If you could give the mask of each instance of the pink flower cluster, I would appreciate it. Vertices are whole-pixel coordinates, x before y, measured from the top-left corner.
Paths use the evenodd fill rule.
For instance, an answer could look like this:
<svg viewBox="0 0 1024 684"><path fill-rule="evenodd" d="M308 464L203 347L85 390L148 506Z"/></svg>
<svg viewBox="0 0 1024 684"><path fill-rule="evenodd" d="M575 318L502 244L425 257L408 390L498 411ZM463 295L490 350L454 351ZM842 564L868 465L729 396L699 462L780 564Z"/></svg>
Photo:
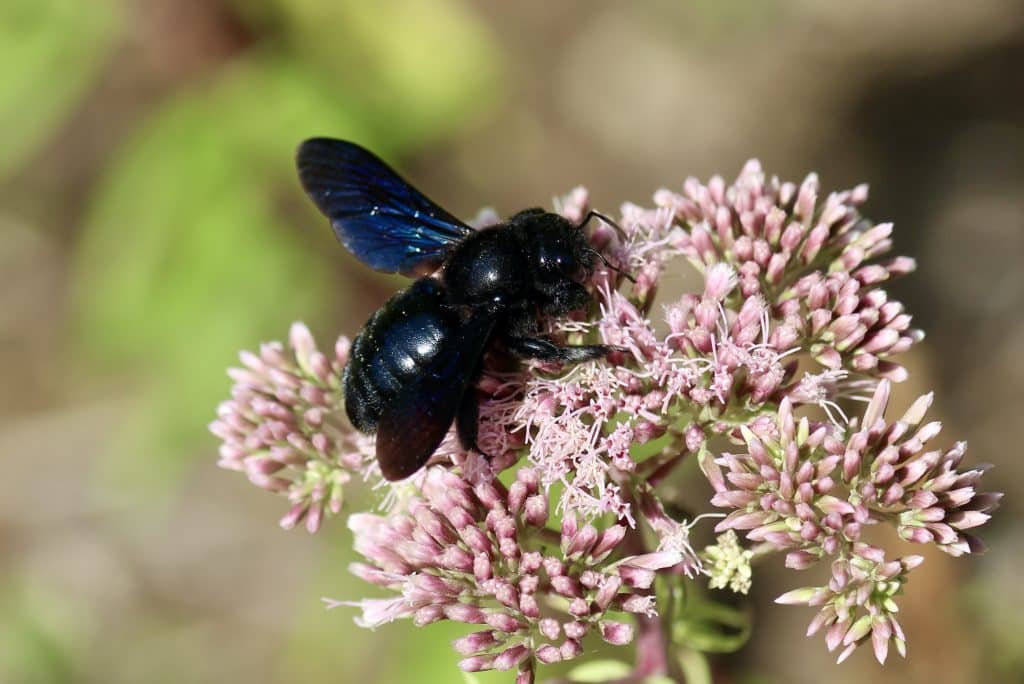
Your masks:
<svg viewBox="0 0 1024 684"><path fill-rule="evenodd" d="M288 530L304 519L308 530L313 533L319 529L325 514L339 514L343 501L343 487L356 473L364 473L372 468L374 449L372 439L353 430L343 418L340 373L348 358L350 344L346 337L339 338L332 359L319 351L308 329L298 322L291 327L288 349L276 342L263 344L258 354L243 351L240 356L244 368L232 368L228 374L234 382L231 398L218 407L218 418L210 424L210 431L222 440L218 465L223 468L243 472L254 485L269 491L286 495L292 505L279 524Z"/></svg>
<svg viewBox="0 0 1024 684"><path fill-rule="evenodd" d="M908 543L932 544L955 557L981 549L973 530L987 521L1001 496L979 490L983 468L961 469L966 445L930 449L940 425L923 420L932 396L921 397L897 420L885 418L892 383L907 378L898 356L923 338L900 303L888 297L884 284L915 269L909 258L880 259L891 247L892 224L873 224L860 215L867 187L823 195L813 174L798 185L770 178L751 160L732 185L717 177L704 184L689 178L679 192L659 190L652 209L625 204L616 223L593 226L591 242L612 264L636 277L631 285L614 269L600 268L592 275L593 307L586 315L549 322L548 335L568 344L598 341L622 348L607 360L566 368L536 362L510 373L497 350L487 358L481 380L480 445L487 456L462 450L450 435L427 467L402 484L384 485L373 461L373 439L353 431L344 418L338 380L349 346L342 337L331 359L317 351L306 328L293 326L289 350L273 343L241 358L246 368L230 371L236 385L210 429L223 440L221 466L244 472L257 486L287 495L293 505L281 523L288 528L304 518L310 532L342 507L342 487L356 477L386 489L384 514L358 513L348 518L362 561L350 569L390 597L332 604L361 607L358 623L370 627L404 617L420 625L446 619L479 626L454 644L464 670L516 669L519 682L532 682L538 666L581 656L581 639L592 631L614 646L629 643L638 629L636 675L673 674L671 652L653 658L650 648L663 648L672 626L662 624L653 586L660 575L678 582L708 574L710 587L746 592L753 578L751 563L776 552L796 571L826 560L833 570L827 585L790 591L777 600L819 608L808 632L825 631L827 646L843 658L868 641L881 662L893 646L904 654L905 635L897 619L895 598L922 557L910 555L891 561L864 533L873 525L890 525ZM697 519L674 518L668 482L686 464L701 468L713 488L712 509L723 510L718 543L703 550L692 549L688 533ZM654 308L663 274L674 261L695 267L704 285ZM587 211L587 194L578 188L560 203L559 212L577 222ZM856 401L867 404L859 418L847 417Z"/></svg>
<svg viewBox="0 0 1024 684"><path fill-rule="evenodd" d="M617 366L588 366L548 377L541 372L525 379L518 410L498 417L509 433L524 434L530 448L528 456L546 484L565 483L562 505L587 516L610 512L630 521L631 514L616 482L623 474L660 467L661 463L637 464L629 455L629 446L662 436L682 419L690 423L676 441L683 451L701 449L709 433L723 433L751 420L787 396L795 403L820 405L843 416L836 400L870 391L880 376L900 380L906 372L890 359L921 338L898 302L892 301L876 285L914 269L912 260L899 258L883 263L865 263L890 247L891 224L871 225L856 210L866 198L866 187L830 195L817 208L818 182L812 174L799 186L766 179L757 162L749 162L731 187L717 177L705 186L690 178L681 195L664 189L655 195L656 209L625 205L621 217L622 235L605 225L594 234L594 243L638 277L631 291L622 293L608 271L597 272L594 282L601 314L596 326L604 342L630 349L630 358L613 359ZM666 261L682 254L705 275L703 293L686 294L665 306L663 333L647 317ZM577 190L562 206L567 216L583 215L586 194ZM810 355L822 366L821 371L796 374L800 354ZM574 320L556 327L568 338L587 332L587 324Z"/></svg>
<svg viewBox="0 0 1024 684"><path fill-rule="evenodd" d="M456 651L465 657L459 664L464 671L520 669L521 673L532 673L536 663L550 664L582 655L582 638L592 631L612 645L624 645L633 640L633 625L613 618L614 614L649 614L655 601L650 591L657 571L677 565L683 557L678 552L662 551L610 560L626 535L625 527L613 524L601 530L590 524L580 525L575 516L563 516L560 534L546 528L549 521L548 497L540 492L538 476L531 468L519 469L514 483L507 488L497 480L473 485L452 472L430 468L415 493L387 516L364 513L352 515L348 522L356 537L356 550L370 562L353 564L350 571L367 582L396 592L393 599L367 599L353 604L331 601L331 605L355 605L363 610L356 622L369 628L407 616L420 626L445 619L479 626L478 630L454 643Z"/></svg>
<svg viewBox="0 0 1024 684"><path fill-rule="evenodd" d="M783 399L775 422L741 430L747 452L706 459L703 467L715 490L713 505L733 510L716 529L747 530L747 539L784 553L787 568L804 569L825 558L832 559L833 577L827 586L790 591L778 601L824 607L812 623L810 633L829 625L827 644L830 650L845 644L840 660L844 660L858 643L870 638L879 661L884 661L891 638L901 654L906 650L892 598L906 581L906 575L924 560L915 555L888 562L882 549L862 540L867 526L889 523L907 542L933 543L954 557L981 549L981 541L966 531L986 523L1002 495L981 493L975 490L983 470L956 471L965 451L963 442L947 450L925 451L926 444L939 433L939 423L921 423L932 396L920 397L898 421L886 422L884 414L889 397L889 381L882 381L866 409L859 429L848 436L834 426L795 418L790 400Z"/></svg>

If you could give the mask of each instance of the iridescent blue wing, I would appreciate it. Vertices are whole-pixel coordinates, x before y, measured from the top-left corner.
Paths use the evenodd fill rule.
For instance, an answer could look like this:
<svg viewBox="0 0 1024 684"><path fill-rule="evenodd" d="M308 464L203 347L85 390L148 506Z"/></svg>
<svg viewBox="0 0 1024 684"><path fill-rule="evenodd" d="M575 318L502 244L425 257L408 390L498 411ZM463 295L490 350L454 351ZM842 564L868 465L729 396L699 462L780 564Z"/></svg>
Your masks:
<svg viewBox="0 0 1024 684"><path fill-rule="evenodd" d="M363 262L378 271L398 272L411 277L431 273L440 266L448 249L471 233L472 229L435 204L403 179L377 156L354 143L326 138L314 138L301 143L297 153L297 166L302 185L320 211L329 218L335 233L344 246Z"/></svg>
<svg viewBox="0 0 1024 684"><path fill-rule="evenodd" d="M494 321L487 313L478 313L448 337L431 364L424 368L383 410L377 427L376 456L384 477L392 481L407 478L425 465L444 438L453 422L466 391L475 391L470 386L474 379L494 326Z"/></svg>

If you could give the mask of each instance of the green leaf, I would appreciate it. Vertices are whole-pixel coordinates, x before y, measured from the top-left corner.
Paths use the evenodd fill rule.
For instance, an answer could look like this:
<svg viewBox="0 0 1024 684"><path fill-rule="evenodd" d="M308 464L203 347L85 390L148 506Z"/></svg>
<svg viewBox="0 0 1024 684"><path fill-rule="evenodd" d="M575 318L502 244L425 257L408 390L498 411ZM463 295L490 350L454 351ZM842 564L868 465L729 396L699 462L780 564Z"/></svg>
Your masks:
<svg viewBox="0 0 1024 684"><path fill-rule="evenodd" d="M710 601L695 601L686 605L677 616L672 626L673 643L701 651L723 653L734 652L743 646L749 638L751 630L750 611Z"/></svg>
<svg viewBox="0 0 1024 684"><path fill-rule="evenodd" d="M710 667L706 657L699 651L691 649L681 649L678 655L678 661L683 672L685 684L713 684L713 680Z"/></svg>
<svg viewBox="0 0 1024 684"><path fill-rule="evenodd" d="M609 659L586 662L573 668L568 674L570 679L583 683L596 683L625 678L633 671L630 665L621 661Z"/></svg>
<svg viewBox="0 0 1024 684"><path fill-rule="evenodd" d="M0 178L4 177L34 153L63 122L94 80L108 55L119 27L119 18L112 3L101 0L86 2L79 0L4 0L0 5L0 130L7 132L0 148Z"/></svg>
<svg viewBox="0 0 1024 684"><path fill-rule="evenodd" d="M662 619L667 623L672 623L677 613L685 604L687 596L687 587L685 583L678 581L678 578L662 574L658 574L655 581L656 604Z"/></svg>

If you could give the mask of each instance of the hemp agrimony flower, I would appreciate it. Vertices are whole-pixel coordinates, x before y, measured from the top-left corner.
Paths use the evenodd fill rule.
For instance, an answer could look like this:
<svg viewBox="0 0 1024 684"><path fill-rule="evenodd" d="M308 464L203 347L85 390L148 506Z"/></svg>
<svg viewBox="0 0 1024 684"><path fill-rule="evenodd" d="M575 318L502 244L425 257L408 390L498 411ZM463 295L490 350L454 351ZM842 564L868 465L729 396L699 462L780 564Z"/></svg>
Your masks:
<svg viewBox="0 0 1024 684"><path fill-rule="evenodd" d="M341 418L340 371L347 361L350 346L347 338L341 337L335 346L333 359L318 351L312 336L304 325L296 323L291 328L288 351L279 343L263 343L258 354L241 352L242 368L231 369L228 374L235 381L231 398L218 406L218 418L210 426L210 431L223 440L218 465L224 468L244 472L251 483L269 491L285 494L293 505L279 523L289 530L304 518L309 532L317 532L326 513L336 514L341 511L344 485L357 473L369 471L373 455L372 440L352 430Z"/></svg>
<svg viewBox="0 0 1024 684"><path fill-rule="evenodd" d="M980 490L983 467L962 468L966 444L932 448L940 424L924 420L933 395L922 396L901 414L889 408L891 384L907 378L898 356L923 338L901 303L890 299L883 285L915 269L909 257L883 258L892 245L892 224L873 224L861 215L867 186L823 195L813 173L798 185L769 177L751 160L731 185L718 177L655 193L653 208L624 204L615 227L602 224L591 232L591 243L611 264L636 276L629 284L614 269L597 268L589 284L594 300L587 314L549 322L546 333L560 342L608 344L626 350L570 369L538 361L515 368L496 347L487 354L480 380L480 453L464 451L450 434L425 468L402 483L384 483L373 460L374 440L353 430L344 417L339 379L350 345L341 337L330 357L319 352L305 326L293 325L289 346L266 344L229 373L236 384L210 429L223 440L220 465L291 501L282 526L304 522L311 533L343 508L343 489L361 482L380 491L381 510L348 516L359 557L349 570L389 596L328 603L358 608L357 623L368 628L405 618L420 626L447 619L471 626L453 645L464 671L516 670L518 682L532 682L544 665L584 656L583 637L592 633L613 647L635 643L635 677L680 674L678 635L692 633L702 603L715 602L715 589L747 593L759 562L775 554L797 572L823 561L832 569L827 584L789 590L777 602L817 607L808 632L825 631L826 646L844 660L858 645L869 642L880 663L891 647L905 655L907 638L897 618L897 598L922 556L889 559L868 533L873 526L888 526L909 544L931 544L954 557L981 549L973 530L987 521L1001 496ZM713 490L707 515L683 517L667 483L685 467L700 468ZM664 272L689 265L704 279L700 289L654 306ZM702 549L692 546L689 532L706 517L718 517L716 543ZM576 188L557 209L576 222L588 212L586 190Z"/></svg>

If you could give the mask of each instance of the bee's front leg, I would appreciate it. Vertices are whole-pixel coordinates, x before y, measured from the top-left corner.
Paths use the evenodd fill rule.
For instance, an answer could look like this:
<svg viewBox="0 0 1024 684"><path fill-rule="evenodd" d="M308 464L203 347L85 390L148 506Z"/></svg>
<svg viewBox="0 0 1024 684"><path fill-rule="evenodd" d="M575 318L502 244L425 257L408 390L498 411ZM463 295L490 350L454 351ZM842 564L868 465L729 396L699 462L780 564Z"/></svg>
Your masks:
<svg viewBox="0 0 1024 684"><path fill-rule="evenodd" d="M593 345L571 345L559 346L549 341L534 337L507 337L503 340L510 352L523 359L534 359L574 364L603 357L614 351L620 351L615 347L601 344Z"/></svg>

